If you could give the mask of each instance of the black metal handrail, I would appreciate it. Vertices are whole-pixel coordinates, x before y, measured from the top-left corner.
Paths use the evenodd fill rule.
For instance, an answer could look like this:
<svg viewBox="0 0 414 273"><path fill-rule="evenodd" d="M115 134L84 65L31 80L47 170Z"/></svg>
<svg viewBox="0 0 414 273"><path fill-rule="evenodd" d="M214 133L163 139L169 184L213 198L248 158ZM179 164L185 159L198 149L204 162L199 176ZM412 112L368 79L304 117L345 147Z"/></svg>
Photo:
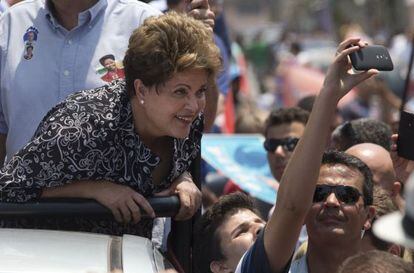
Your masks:
<svg viewBox="0 0 414 273"><path fill-rule="evenodd" d="M110 210L94 200L87 199L71 198L58 199L52 198L48 199L43 199L37 202L17 203L0 203L0 218L9 217L68 217L87 216L103 218L109 218L113 217L112 213ZM168 197L155 197L147 199L154 210L157 217L172 217L176 215L181 205L177 196L170 196ZM148 217L144 210L141 209L142 217Z"/></svg>

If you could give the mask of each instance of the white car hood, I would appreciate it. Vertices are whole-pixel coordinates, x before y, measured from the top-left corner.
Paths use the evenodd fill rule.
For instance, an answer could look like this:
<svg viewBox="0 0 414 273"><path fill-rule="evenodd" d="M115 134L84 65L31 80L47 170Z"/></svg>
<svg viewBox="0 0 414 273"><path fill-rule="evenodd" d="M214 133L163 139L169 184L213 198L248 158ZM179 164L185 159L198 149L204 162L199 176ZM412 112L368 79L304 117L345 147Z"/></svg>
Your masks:
<svg viewBox="0 0 414 273"><path fill-rule="evenodd" d="M0 272L27 273L39 272L44 273L105 273L115 269L121 269L125 273L137 273L156 272L156 267L154 261L154 256L151 242L148 239L136 236L126 235L119 237L99 234L76 232L53 231L47 230L5 229L0 229Z"/></svg>

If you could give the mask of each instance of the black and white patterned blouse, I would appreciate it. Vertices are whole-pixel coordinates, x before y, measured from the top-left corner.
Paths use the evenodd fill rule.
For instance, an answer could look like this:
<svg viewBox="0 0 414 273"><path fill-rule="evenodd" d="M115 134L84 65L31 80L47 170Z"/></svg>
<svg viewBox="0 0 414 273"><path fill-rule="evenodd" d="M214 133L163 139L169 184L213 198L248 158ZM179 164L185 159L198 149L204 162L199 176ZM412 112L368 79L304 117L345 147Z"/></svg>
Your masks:
<svg viewBox="0 0 414 273"><path fill-rule="evenodd" d="M177 177L187 170L199 152L203 126L203 119L201 115L194 121L188 139L174 139L174 151L172 168L167 178L158 185L154 185L152 181L151 172L160 162L160 158L154 154L142 142L134 130L132 111L124 80L120 80L99 88L77 92L71 95L63 102L54 107L44 118L31 141L11 159L0 171L0 202L25 202L39 198L43 188L60 186L78 180L108 180L131 187L141 194L146 197L167 188ZM66 219L42 221L31 220L1 221L0 225L12 227L49 228L89 231L118 235L125 233L136 234L149 237L151 221L141 221L138 225L145 230L138 231L136 226L119 224L114 221L97 221L89 219Z"/></svg>

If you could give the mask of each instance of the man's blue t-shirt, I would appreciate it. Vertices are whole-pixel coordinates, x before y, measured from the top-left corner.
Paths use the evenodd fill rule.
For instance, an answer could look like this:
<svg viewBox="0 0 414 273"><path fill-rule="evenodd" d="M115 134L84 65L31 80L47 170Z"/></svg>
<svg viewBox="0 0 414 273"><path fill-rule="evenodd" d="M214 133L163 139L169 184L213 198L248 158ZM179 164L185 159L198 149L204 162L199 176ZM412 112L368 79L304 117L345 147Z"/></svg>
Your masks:
<svg viewBox="0 0 414 273"><path fill-rule="evenodd" d="M264 228L259 234L255 242L246 253L242 256L236 269L234 273L272 273L268 259L265 251L264 244ZM281 273L287 273L289 269L290 265L290 260L283 271L282 269Z"/></svg>

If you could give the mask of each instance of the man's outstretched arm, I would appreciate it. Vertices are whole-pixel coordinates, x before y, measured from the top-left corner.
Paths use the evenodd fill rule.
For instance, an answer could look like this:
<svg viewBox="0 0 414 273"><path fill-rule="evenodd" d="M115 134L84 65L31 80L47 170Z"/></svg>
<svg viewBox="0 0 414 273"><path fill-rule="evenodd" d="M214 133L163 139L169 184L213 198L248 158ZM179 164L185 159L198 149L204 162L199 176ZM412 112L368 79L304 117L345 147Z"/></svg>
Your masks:
<svg viewBox="0 0 414 273"><path fill-rule="evenodd" d="M322 88L316 100L304 133L299 142L286 168L281 180L274 212L266 227L264 237L264 243L266 254L273 272L279 272L285 268L290 259L293 252L308 209L311 207L312 199L319 173L323 153L329 139L330 129L339 100L358 84L363 81L378 73L375 69L356 74L350 72L350 63L348 59L349 54L366 45L358 37L342 42L338 47L336 56L329 68Z"/></svg>

